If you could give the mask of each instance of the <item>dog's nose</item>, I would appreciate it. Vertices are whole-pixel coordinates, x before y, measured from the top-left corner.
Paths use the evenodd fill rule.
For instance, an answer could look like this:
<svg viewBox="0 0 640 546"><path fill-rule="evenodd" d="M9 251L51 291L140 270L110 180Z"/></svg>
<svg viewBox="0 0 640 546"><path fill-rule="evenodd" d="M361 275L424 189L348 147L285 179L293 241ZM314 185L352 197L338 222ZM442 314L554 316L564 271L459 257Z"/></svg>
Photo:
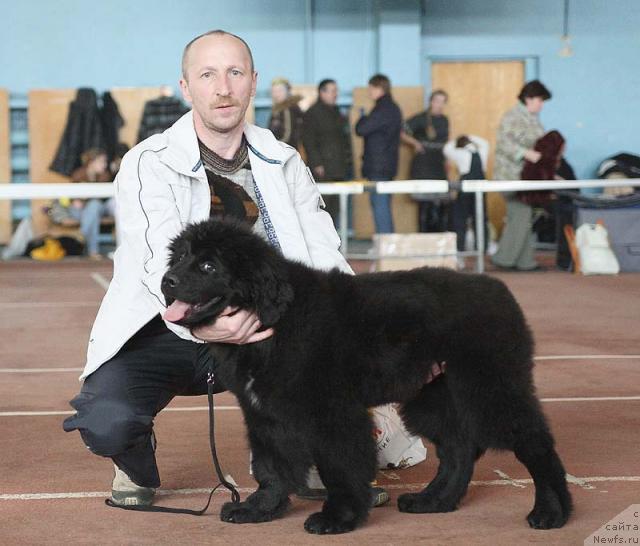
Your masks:
<svg viewBox="0 0 640 546"><path fill-rule="evenodd" d="M174 288L179 284L179 280L178 279L175 275L169 274L165 274L164 278L163 279L163 284L168 287L170 288Z"/></svg>

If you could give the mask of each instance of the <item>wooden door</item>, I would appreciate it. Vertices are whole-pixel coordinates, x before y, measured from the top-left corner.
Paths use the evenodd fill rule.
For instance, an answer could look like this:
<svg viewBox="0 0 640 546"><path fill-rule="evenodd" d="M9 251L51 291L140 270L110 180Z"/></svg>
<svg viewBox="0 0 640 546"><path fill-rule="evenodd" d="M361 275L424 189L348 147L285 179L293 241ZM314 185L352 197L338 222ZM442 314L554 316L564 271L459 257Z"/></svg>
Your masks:
<svg viewBox="0 0 640 546"><path fill-rule="evenodd" d="M523 61L489 61L485 62L433 62L431 73L432 89L443 89L450 95L446 112L450 122L450 135L453 139L462 134L475 134L488 140L491 146L486 178L491 179L494 159L496 134L502 115L516 104L518 95L524 83L525 66ZM502 228L505 211L504 199L497 193L489 193L487 197L488 215L498 237Z"/></svg>
<svg viewBox="0 0 640 546"><path fill-rule="evenodd" d="M355 125L360 117L360 109L364 108L368 113L373 107L373 102L369 99L366 87L358 87L353 89L353 99L350 114L350 123L352 134L352 145L354 169L354 175L356 179L361 178L361 168L363 149L363 139L355 135ZM417 203L408 194L397 194L392 196L392 210L396 233L409 233L418 231L418 210ZM374 231L373 218L368 194L353 195L353 225L356 239L369 239ZM394 101L400 106L404 120L424 110L424 89L421 85L410 87L392 87L392 94ZM405 180L409 178L410 167L412 152L407 146L401 144L400 148L397 180Z"/></svg>
<svg viewBox="0 0 640 546"><path fill-rule="evenodd" d="M10 154L9 109L9 96L6 90L0 88L0 183L10 183L11 172L10 163ZM11 200L0 200L0 244L5 244L10 240L12 224L11 209Z"/></svg>

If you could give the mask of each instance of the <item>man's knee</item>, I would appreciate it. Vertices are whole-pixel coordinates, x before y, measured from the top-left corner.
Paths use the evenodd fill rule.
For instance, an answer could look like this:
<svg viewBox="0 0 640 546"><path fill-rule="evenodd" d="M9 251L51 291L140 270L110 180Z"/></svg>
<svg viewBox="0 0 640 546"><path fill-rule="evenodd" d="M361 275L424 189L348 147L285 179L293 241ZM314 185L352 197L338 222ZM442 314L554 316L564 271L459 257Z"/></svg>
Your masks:
<svg viewBox="0 0 640 546"><path fill-rule="evenodd" d="M76 415L65 420L64 427L65 431L78 430L86 446L95 454L110 457L123 453L147 441L151 432L153 417L139 414L124 400L102 399L98 400L87 398L82 393L70 403L77 411Z"/></svg>

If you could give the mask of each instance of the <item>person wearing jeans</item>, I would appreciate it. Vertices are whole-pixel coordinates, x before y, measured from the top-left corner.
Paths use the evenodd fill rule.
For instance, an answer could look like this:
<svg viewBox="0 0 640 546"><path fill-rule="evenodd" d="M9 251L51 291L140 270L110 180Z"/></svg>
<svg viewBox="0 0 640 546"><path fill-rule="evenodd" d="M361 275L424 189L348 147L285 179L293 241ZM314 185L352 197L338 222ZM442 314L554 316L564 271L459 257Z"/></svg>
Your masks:
<svg viewBox="0 0 640 546"><path fill-rule="evenodd" d="M386 76L379 74L374 76L369 80L368 91L370 98L375 102L375 106L367 116L363 112L355 128L356 134L364 138L364 151L362 169L362 175L370 181L390 181L397 175L400 136L402 127L402 114L399 107L393 100L391 94L391 83ZM394 228L391 207L391 195L372 192L370 196L374 219L377 233L394 233Z"/></svg>

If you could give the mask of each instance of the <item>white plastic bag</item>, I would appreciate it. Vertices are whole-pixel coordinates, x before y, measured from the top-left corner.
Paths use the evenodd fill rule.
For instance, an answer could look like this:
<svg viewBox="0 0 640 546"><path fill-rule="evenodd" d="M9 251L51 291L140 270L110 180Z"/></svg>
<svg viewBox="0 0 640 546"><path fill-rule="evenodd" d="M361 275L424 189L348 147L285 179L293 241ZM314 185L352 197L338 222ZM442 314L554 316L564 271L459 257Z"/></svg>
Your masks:
<svg viewBox="0 0 640 546"><path fill-rule="evenodd" d="M618 261L610 246L608 233L604 225L584 223L576 230L576 237L575 242L578 250L580 261L580 270L584 275L601 274L618 274L620 270Z"/></svg>
<svg viewBox="0 0 640 546"><path fill-rule="evenodd" d="M410 467L426 459L427 451L420 438L412 435L405 428L394 404L388 404L383 406L376 407L372 411L374 419L374 432L376 443L378 465L381 469Z"/></svg>

